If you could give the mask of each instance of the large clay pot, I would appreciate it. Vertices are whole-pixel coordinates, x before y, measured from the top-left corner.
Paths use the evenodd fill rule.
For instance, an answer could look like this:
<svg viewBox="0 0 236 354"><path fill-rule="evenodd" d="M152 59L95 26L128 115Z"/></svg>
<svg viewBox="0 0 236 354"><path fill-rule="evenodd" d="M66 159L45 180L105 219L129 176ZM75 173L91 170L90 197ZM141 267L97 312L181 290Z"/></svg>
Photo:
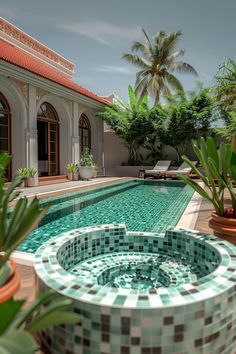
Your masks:
<svg viewBox="0 0 236 354"><path fill-rule="evenodd" d="M214 212L212 213L212 217L209 221L209 225L213 230L215 235L224 239L230 242L235 245L236 245L236 218L231 217L230 218L231 214L229 209L226 213L226 216L220 216L216 213Z"/></svg>
<svg viewBox="0 0 236 354"><path fill-rule="evenodd" d="M36 182L35 177L28 177L27 180L27 187L35 187L36 186Z"/></svg>
<svg viewBox="0 0 236 354"><path fill-rule="evenodd" d="M73 175L73 181L78 181L79 175L79 173L78 172L74 172Z"/></svg>
<svg viewBox="0 0 236 354"><path fill-rule="evenodd" d="M94 173L94 169L93 167L81 166L79 168L79 172L80 178L84 180L88 180L91 179Z"/></svg>
<svg viewBox="0 0 236 354"><path fill-rule="evenodd" d="M67 176L68 180L72 181L73 179L73 173L71 172L67 172Z"/></svg>
<svg viewBox="0 0 236 354"><path fill-rule="evenodd" d="M20 278L19 274L16 270L16 265L14 261L10 259L11 269L12 267L11 271L10 276L5 284L1 287L0 288L0 304L12 298L19 289L20 285Z"/></svg>

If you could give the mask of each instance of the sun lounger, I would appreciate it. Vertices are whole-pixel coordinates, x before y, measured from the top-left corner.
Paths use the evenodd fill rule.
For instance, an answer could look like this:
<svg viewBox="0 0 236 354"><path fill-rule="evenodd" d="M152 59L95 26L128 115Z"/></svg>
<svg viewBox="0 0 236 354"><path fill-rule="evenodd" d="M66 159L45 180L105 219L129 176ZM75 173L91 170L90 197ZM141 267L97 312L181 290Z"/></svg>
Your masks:
<svg viewBox="0 0 236 354"><path fill-rule="evenodd" d="M144 178L146 178L148 176L160 177L162 175L167 171L171 163L171 161L169 160L159 160L152 170L145 170Z"/></svg>
<svg viewBox="0 0 236 354"><path fill-rule="evenodd" d="M183 162L179 168L175 170L167 170L164 174L164 178L169 177L174 178L178 174L189 175L192 170L192 168L185 162ZM191 161L195 166L197 163L197 161Z"/></svg>

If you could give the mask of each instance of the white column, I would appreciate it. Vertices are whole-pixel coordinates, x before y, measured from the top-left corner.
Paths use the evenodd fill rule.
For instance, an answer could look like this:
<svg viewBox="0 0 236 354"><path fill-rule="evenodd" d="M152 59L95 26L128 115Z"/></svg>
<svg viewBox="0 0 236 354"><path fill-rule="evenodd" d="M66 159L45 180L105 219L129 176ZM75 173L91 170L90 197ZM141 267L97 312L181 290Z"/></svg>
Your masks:
<svg viewBox="0 0 236 354"><path fill-rule="evenodd" d="M77 163L79 162L80 156L80 148L79 133L79 129L78 125L80 113L79 112L79 107L78 103L74 102L73 103L73 112L72 131L72 162Z"/></svg>
<svg viewBox="0 0 236 354"><path fill-rule="evenodd" d="M36 87L29 85L29 104L28 111L27 132L27 167L34 168L38 170L38 151L37 130L37 119L36 98Z"/></svg>
<svg viewBox="0 0 236 354"><path fill-rule="evenodd" d="M105 174L104 159L104 123L101 117L96 117L99 129L98 130L98 156L100 168L100 172L101 174Z"/></svg>

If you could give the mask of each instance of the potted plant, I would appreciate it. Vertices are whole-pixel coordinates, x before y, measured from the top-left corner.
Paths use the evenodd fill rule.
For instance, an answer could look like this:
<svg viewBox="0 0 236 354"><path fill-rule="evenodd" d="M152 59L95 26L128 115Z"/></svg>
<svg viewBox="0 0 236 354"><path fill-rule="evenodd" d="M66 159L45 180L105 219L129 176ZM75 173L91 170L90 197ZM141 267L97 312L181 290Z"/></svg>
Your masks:
<svg viewBox="0 0 236 354"><path fill-rule="evenodd" d="M22 177L24 178L21 185L19 186L23 188L27 186L27 185L28 169L26 168L20 168L17 170L17 174Z"/></svg>
<svg viewBox="0 0 236 354"><path fill-rule="evenodd" d="M92 178L96 178L97 176L97 174L100 168L98 164L94 164L93 167L94 170Z"/></svg>
<svg viewBox="0 0 236 354"><path fill-rule="evenodd" d="M36 186L36 178L37 170L33 168L28 168L27 171L27 185L28 187L32 187Z"/></svg>
<svg viewBox="0 0 236 354"><path fill-rule="evenodd" d="M71 301L50 291L43 294L27 309L22 309L25 303L25 300L14 300L13 297L19 288L20 284L20 278L14 262L8 259L12 253L36 226L48 210L49 205L40 208L37 198L30 202L26 197L18 199L14 208L10 213L7 206L21 193L15 189L21 184L24 177L18 176L10 185L8 189L4 189L4 171L12 159L9 155L4 153L0 155L0 256L0 312L1 316L0 335L0 353L13 354L33 354L39 347L34 335L44 329L53 325L78 322L82 318L66 309L71 305Z"/></svg>
<svg viewBox="0 0 236 354"><path fill-rule="evenodd" d="M186 156L181 157L191 167L194 172L204 184L204 189L198 183L186 176L182 175L178 175L179 178L189 185L204 198L211 202L215 210L213 213L208 225L213 229L215 235L223 238L236 245L236 191L234 185L236 178L236 154L233 152L231 144L221 143L218 149L212 137L207 138L207 141L203 138L197 141L192 142L193 149L201 165L201 170L194 166ZM225 190L229 191L231 207L226 209L225 205Z"/></svg>
<svg viewBox="0 0 236 354"><path fill-rule="evenodd" d="M86 180L87 180L91 179L94 173L94 168L93 157L88 148L85 148L85 149L81 156L78 170L80 175L81 179Z"/></svg>
<svg viewBox="0 0 236 354"><path fill-rule="evenodd" d="M78 165L75 163L69 163L66 168L67 170L67 176L70 181L74 180L78 180Z"/></svg>

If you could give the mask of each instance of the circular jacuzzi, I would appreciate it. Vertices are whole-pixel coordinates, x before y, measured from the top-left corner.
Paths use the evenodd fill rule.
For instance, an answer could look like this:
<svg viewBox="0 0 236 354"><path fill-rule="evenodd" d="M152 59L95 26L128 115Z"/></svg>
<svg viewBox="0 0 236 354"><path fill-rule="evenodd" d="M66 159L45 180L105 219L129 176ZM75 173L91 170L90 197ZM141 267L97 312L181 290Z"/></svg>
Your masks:
<svg viewBox="0 0 236 354"><path fill-rule="evenodd" d="M74 230L47 242L35 254L35 268L40 282L40 291L50 288L74 300L74 311L82 315L83 320L80 324L59 326L46 331L43 335L44 346L49 353L76 354L191 354L199 353L211 354L236 354L236 247L221 239L191 230L170 227L165 234L127 232L125 225L105 225L101 226Z"/></svg>

